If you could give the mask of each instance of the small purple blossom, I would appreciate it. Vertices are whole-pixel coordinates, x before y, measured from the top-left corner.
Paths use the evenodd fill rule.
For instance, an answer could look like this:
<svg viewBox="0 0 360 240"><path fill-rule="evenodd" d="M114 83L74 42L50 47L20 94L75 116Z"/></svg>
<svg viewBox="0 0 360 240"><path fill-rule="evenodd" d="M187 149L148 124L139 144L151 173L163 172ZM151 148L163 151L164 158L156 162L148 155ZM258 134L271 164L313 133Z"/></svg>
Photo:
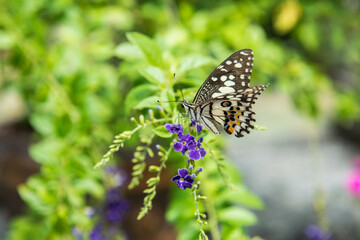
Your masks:
<svg viewBox="0 0 360 240"><path fill-rule="evenodd" d="M170 180L174 182L176 181L177 186L182 189L190 188L191 189L194 181L191 175L187 174L189 173L187 169L185 168L181 169L178 169L178 175L175 176Z"/></svg>
<svg viewBox="0 0 360 240"><path fill-rule="evenodd" d="M105 212L106 219L110 222L120 223L123 219L127 212L128 208L128 203L125 201L120 201L118 202L114 202L107 204L107 208Z"/></svg>
<svg viewBox="0 0 360 240"><path fill-rule="evenodd" d="M202 138L200 138L196 141L192 140L188 145L188 149L190 150L189 154L189 158L194 160L198 160L206 155L206 153L205 149L201 147Z"/></svg>
<svg viewBox="0 0 360 240"><path fill-rule="evenodd" d="M181 124L165 124L165 128L171 133L181 134L183 131L184 130Z"/></svg>
<svg viewBox="0 0 360 240"><path fill-rule="evenodd" d="M106 196L106 203L104 211L104 214L108 222L122 223L121 222L126 214L129 207L128 203L122 197L121 193L115 188L108 190Z"/></svg>
<svg viewBox="0 0 360 240"><path fill-rule="evenodd" d="M107 190L105 199L107 203L117 202L122 200L122 196L120 192L117 188L113 188L108 190Z"/></svg>
<svg viewBox="0 0 360 240"><path fill-rule="evenodd" d="M81 231L77 228L75 227L74 226L71 230L71 231L73 235L76 239L83 239L83 235Z"/></svg>
<svg viewBox="0 0 360 240"><path fill-rule="evenodd" d="M182 151L181 152L183 156L188 149L188 145L194 140L194 136L190 135L189 133L185 135L182 135L180 132L178 139L179 141L174 144L173 147L176 152Z"/></svg>
<svg viewBox="0 0 360 240"><path fill-rule="evenodd" d="M89 239L92 240L106 240L106 239L103 235L103 231L102 233L103 227L101 223L97 223L99 224L96 224L94 228L92 230L89 236Z"/></svg>
<svg viewBox="0 0 360 240"><path fill-rule="evenodd" d="M196 120L192 119L190 119L191 121L189 126L192 127L196 126L197 123Z"/></svg>
<svg viewBox="0 0 360 240"><path fill-rule="evenodd" d="M96 212L95 212L94 208L90 207L86 207L84 211L86 216L90 217L90 218L94 216Z"/></svg>
<svg viewBox="0 0 360 240"><path fill-rule="evenodd" d="M197 124L196 129L197 127L197 132L200 133L202 131L203 127L203 125L201 124Z"/></svg>
<svg viewBox="0 0 360 240"><path fill-rule="evenodd" d="M109 182L111 183L111 187L118 187L122 186L125 182L127 178L126 173L121 169L117 167L109 166L111 167L106 167L105 170L106 173L108 178L109 178Z"/></svg>
<svg viewBox="0 0 360 240"><path fill-rule="evenodd" d="M193 170L193 165L190 164L188 168L190 171Z"/></svg>
<svg viewBox="0 0 360 240"><path fill-rule="evenodd" d="M332 236L327 234L321 229L318 226L314 225L309 225L305 230L305 235L306 235L308 239L313 240L331 240L332 238Z"/></svg>
<svg viewBox="0 0 360 240"><path fill-rule="evenodd" d="M197 173L198 171L199 173L203 171L203 169L204 168L200 167L197 169Z"/></svg>
<svg viewBox="0 0 360 240"><path fill-rule="evenodd" d="M160 105L156 105L156 108L160 111L164 110L163 109Z"/></svg>
<svg viewBox="0 0 360 240"><path fill-rule="evenodd" d="M194 180L196 178L196 174L192 174L191 176Z"/></svg>
<svg viewBox="0 0 360 240"><path fill-rule="evenodd" d="M189 126L191 127L195 127L196 125L197 132L200 133L202 131L203 127L203 125L196 122L197 121L193 119L192 118Z"/></svg>

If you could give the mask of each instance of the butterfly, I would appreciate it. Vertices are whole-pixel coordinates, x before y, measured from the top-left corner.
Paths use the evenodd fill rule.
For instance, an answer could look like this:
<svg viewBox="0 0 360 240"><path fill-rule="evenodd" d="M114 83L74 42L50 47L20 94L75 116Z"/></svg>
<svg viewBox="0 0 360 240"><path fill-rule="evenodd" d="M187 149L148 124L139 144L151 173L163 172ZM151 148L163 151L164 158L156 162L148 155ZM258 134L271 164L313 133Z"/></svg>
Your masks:
<svg viewBox="0 0 360 240"><path fill-rule="evenodd" d="M252 49L244 49L234 53L221 63L207 78L198 91L192 103L185 100L181 101L181 105L185 110L188 116L197 122L202 122L209 130L215 134L220 134L218 124L222 126L229 135L235 134L238 138L244 136L245 133L249 133L249 129L254 129L253 125L255 121L254 116L255 114L252 109L252 105L260 94L268 87L268 84L250 87L250 79L252 71L254 57Z"/></svg>

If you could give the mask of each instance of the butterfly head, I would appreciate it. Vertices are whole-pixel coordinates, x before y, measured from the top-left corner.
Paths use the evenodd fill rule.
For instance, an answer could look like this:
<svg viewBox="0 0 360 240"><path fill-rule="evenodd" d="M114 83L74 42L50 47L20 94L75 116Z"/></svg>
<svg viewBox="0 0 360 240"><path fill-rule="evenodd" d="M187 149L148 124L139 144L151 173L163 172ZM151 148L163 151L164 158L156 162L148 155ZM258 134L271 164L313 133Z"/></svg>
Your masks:
<svg viewBox="0 0 360 240"><path fill-rule="evenodd" d="M196 107L193 103L189 103L187 100L183 100L181 103L181 105L185 110L187 115L192 119L196 121L197 121L201 120L197 118L200 116L196 113Z"/></svg>
<svg viewBox="0 0 360 240"><path fill-rule="evenodd" d="M186 113L189 114L190 104L187 100L183 100L181 103L181 107L185 109Z"/></svg>

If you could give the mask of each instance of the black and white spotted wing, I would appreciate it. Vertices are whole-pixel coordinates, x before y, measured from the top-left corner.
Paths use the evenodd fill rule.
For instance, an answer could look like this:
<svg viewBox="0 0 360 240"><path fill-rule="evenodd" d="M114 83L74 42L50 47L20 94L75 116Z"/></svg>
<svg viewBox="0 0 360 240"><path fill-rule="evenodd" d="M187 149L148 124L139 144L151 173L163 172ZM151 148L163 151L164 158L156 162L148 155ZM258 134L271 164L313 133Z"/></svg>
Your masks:
<svg viewBox="0 0 360 240"><path fill-rule="evenodd" d="M254 128L253 124L255 121L254 117L255 113L252 110L252 106L257 98L265 89L268 85L263 85L250 87L250 80L254 58L252 49L243 49L233 54L220 64L210 75L199 89L194 99L193 104L183 100L182 105L191 118L199 122L200 121L211 131L215 134L219 134L220 132L216 124L220 124L228 134L235 134L236 137L241 137L248 133L250 129Z"/></svg>
<svg viewBox="0 0 360 240"><path fill-rule="evenodd" d="M249 87L250 80L253 64L254 57L253 56L253 51L249 49L243 49L233 54L220 64L208 77L202 85L198 91L194 99L193 103L198 104L208 101L211 99L215 99L219 96L229 93L234 93L241 89L245 89Z"/></svg>

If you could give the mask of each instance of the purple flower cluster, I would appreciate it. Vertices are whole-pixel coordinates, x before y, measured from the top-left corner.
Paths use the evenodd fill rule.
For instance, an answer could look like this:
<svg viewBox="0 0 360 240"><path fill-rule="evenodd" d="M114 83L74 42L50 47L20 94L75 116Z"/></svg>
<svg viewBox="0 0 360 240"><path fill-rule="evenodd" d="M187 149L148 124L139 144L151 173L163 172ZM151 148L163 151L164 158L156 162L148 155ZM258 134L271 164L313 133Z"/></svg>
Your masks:
<svg viewBox="0 0 360 240"><path fill-rule="evenodd" d="M96 211L92 210L95 208L90 207L87 209L85 214L91 217L99 216L98 222L94 226L86 239L95 240L101 240L114 239L123 234L121 231L121 225L125 217L128 212L129 207L129 203L123 198L121 190L126 180L125 172L118 168L113 167L109 167L105 169L107 180L108 189L107 189L104 201L100 206L98 206ZM73 235L76 239L84 239L83 235L80 230L75 227L71 230Z"/></svg>
<svg viewBox="0 0 360 240"><path fill-rule="evenodd" d="M305 236L306 235L308 239L313 240L331 240L332 238L332 236L327 234L321 229L318 226L314 225L310 225L306 228L305 232Z"/></svg>
<svg viewBox="0 0 360 240"><path fill-rule="evenodd" d="M205 150L201 145L203 138L201 137L197 140L194 139L196 138L189 133L185 135L183 135L183 133L184 129L181 124L166 124L165 127L170 133L176 133L178 136L178 140L173 146L173 147L176 152L181 152L183 156L189 150L188 157L193 160L198 160L206 155L206 151ZM197 126L201 126L201 127L197 127L198 132L201 132L202 128L202 124L198 124Z"/></svg>
<svg viewBox="0 0 360 240"><path fill-rule="evenodd" d="M188 169L184 168L182 169L178 169L178 175L174 176L171 181L176 181L177 186L182 189L190 188L191 189L194 181L193 177L190 175Z"/></svg>
<svg viewBox="0 0 360 240"><path fill-rule="evenodd" d="M121 223L125 216L129 207L129 205L127 201L123 199L121 194L117 188L115 188L107 191L106 197L106 201L103 212L105 219L109 222L117 224Z"/></svg>
<svg viewBox="0 0 360 240"><path fill-rule="evenodd" d="M178 175L174 176L171 180L176 183L179 188L184 189L193 187L194 180L198 174L202 171L202 168L198 168L198 170L194 172L193 169L196 161L202 158L206 155L206 151L202 146L203 138L201 137L196 140L194 136L189 133L184 134L184 127L180 124L166 124L165 127L170 133L176 133L178 136L178 141L174 143L173 147L176 152L180 152L184 157L187 152L188 161L187 159L187 168L178 169ZM200 133L204 127L200 124L198 124L193 120L191 119L190 128L195 127L197 132Z"/></svg>
<svg viewBox="0 0 360 240"><path fill-rule="evenodd" d="M127 213L129 206L128 201L124 200L120 191L118 187L107 190L106 196L105 198L105 202L101 210L101 218L99 222L95 225L90 234L89 237L90 240L104 240L111 239L120 234L119 230L124 218Z"/></svg>

